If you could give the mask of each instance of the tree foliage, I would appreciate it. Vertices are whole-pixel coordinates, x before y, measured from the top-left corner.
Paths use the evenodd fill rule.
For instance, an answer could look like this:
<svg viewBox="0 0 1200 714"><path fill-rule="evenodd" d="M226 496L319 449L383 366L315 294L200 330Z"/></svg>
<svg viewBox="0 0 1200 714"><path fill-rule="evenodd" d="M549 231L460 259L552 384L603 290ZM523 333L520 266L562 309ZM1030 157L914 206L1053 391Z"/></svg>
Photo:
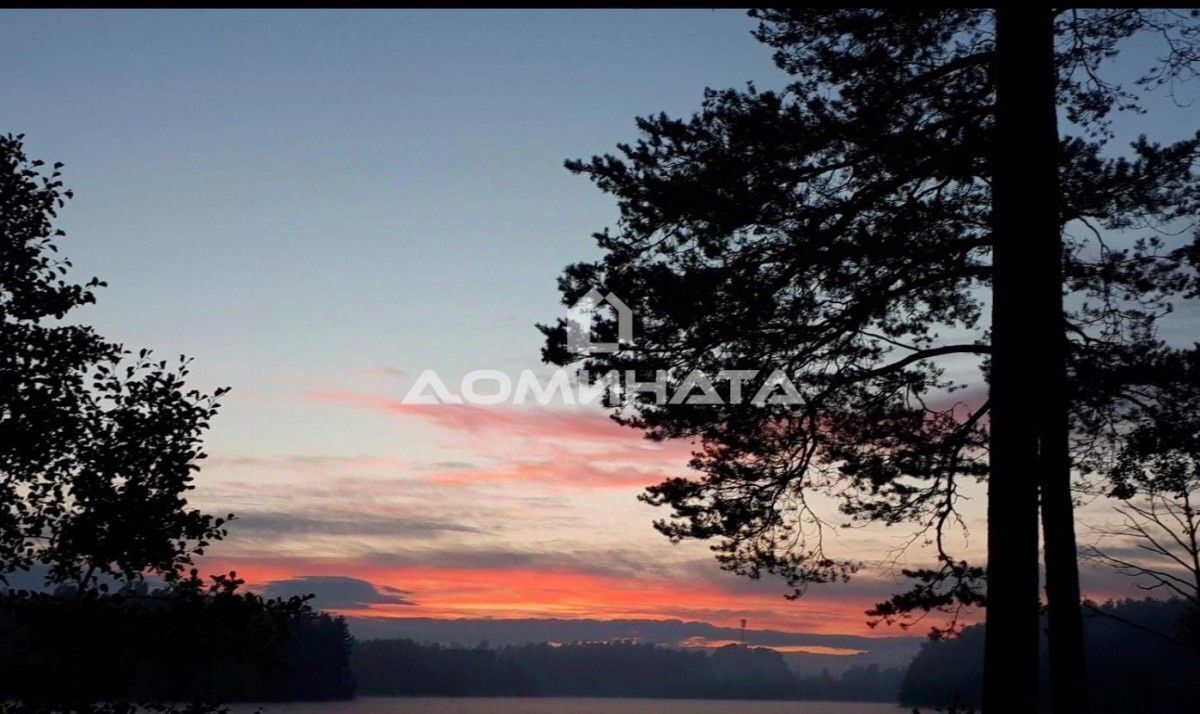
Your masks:
<svg viewBox="0 0 1200 714"><path fill-rule="evenodd" d="M25 155L22 136L0 136L0 489L0 577L38 565L47 567L51 584L71 583L82 590L96 585L104 575L131 586L148 573L177 578L209 542L223 537L226 519L213 517L188 506L186 497L203 454L200 440L217 408L222 388L209 395L186 387L187 359L173 366L143 350L135 353L98 335L92 328L68 322L73 309L95 301L94 291L105 284L95 277L79 285L71 280L69 260L59 257L57 241L65 234L52 225L71 192L63 186L59 163L49 168Z"/></svg>
<svg viewBox="0 0 1200 714"><path fill-rule="evenodd" d="M695 476L679 476L648 489L643 499L673 512L656 526L671 538L713 539L722 567L754 577L778 573L797 596L810 584L848 579L862 564L828 550L822 534L834 519L815 508L816 493L837 499L842 521L909 524L937 550L937 567L913 572L919 587L877 608L876 617L981 603L980 570L955 556L943 535L959 521L957 506L964 483L986 478L989 402L967 387L987 379L991 335L985 314L991 277L991 164L995 104L993 16L989 10L821 10L756 11L758 39L771 46L790 83L780 92L746 88L707 91L700 110L690 117L648 116L637 120L641 138L612 154L566 164L615 198L621 213L616 227L594 235L603 257L568 267L559 282L564 304L573 305L595 286L613 293L635 309L635 341L615 353L571 354L564 321L546 326L545 360L579 364L592 374L631 369L646 377L664 369L672 394L693 369L710 376L725 404L656 404L648 393L620 392L608 401L616 418L656 439L693 439ZM1137 91L1185 80L1194 69L1200 28L1196 13L1097 10L1060 12L1056 19L1059 114L1064 120L1059 162L1074 425L1079 451L1136 407L1133 392L1150 378L1141 359L1171 351L1155 336L1155 323L1176 300L1195 295L1197 244L1162 236L1200 215L1200 135L1167 144L1140 137L1123 152L1111 145L1113 112L1138 110ZM1101 70L1128 39L1144 32L1165 37L1167 50L1131 91L1106 81ZM721 370L758 370L740 386L744 393L757 391L777 368L790 376L800 395L799 404L729 404L732 384L714 379ZM612 342L617 332L615 316L600 314L592 324L595 342Z"/></svg>
<svg viewBox="0 0 1200 714"><path fill-rule="evenodd" d="M27 714L46 712L228 712L215 702L227 697L275 697L281 668L292 668L292 692L315 697L347 696L352 690L348 672L349 642L344 623L311 610L305 597L269 600L240 589L244 583L232 573L202 580L192 562L211 542L224 538L229 517L214 517L189 505L187 497L204 454L201 440L226 389L207 394L187 387L188 359L169 364L143 349L135 353L70 320L74 309L93 302L101 281L72 282L70 261L58 256L58 241L64 235L53 223L71 193L62 183L59 164L49 167L26 156L21 135L0 136L0 586L14 573L38 568L46 574L43 590L0 590L0 711Z"/></svg>

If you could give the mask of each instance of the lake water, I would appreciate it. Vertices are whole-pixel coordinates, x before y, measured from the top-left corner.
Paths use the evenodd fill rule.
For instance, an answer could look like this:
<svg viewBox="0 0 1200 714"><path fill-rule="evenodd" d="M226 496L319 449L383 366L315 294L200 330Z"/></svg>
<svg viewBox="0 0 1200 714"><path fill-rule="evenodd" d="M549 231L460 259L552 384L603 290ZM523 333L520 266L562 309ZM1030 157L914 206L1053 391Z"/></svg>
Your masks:
<svg viewBox="0 0 1200 714"><path fill-rule="evenodd" d="M364 697L353 701L267 705L263 707L265 714L600 714L901 714L906 711L893 704L832 702L675 700L655 699L573 698L436 698ZM237 714L253 712L256 707L235 707Z"/></svg>

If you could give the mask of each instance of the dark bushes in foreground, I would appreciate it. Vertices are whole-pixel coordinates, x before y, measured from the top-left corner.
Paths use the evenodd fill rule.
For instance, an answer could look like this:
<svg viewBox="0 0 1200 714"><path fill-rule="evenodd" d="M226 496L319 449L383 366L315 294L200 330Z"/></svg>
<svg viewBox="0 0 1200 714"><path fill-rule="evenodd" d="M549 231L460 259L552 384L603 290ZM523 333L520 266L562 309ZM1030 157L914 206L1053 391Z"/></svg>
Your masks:
<svg viewBox="0 0 1200 714"><path fill-rule="evenodd" d="M255 594L236 590L240 581L222 575L205 587L195 578L162 590L112 594L97 592L47 594L12 590L0 597L0 699L19 700L53 712L96 702L247 701L349 698L354 692L349 667L350 638L343 620L311 609L302 598L267 600Z"/></svg>
<svg viewBox="0 0 1200 714"><path fill-rule="evenodd" d="M1189 623L1195 612L1190 604L1180 601L1126 600L1085 609L1084 622L1090 696L1093 711L1109 714L1140 714L1144 712L1191 711L1200 696L1200 649L1189 638ZM903 705L945 706L955 702L978 705L981 692L983 664L983 626L971 626L955 639L927 642L905 673L900 698ZM1046 643L1043 637L1043 692L1048 688L1049 678L1044 666Z"/></svg>

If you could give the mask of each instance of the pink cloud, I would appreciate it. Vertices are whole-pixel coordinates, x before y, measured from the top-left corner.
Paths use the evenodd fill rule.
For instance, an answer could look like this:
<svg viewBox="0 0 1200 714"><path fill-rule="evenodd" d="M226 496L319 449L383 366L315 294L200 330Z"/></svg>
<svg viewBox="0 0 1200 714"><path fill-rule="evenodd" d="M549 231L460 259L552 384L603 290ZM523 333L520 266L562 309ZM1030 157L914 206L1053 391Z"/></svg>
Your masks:
<svg viewBox="0 0 1200 714"><path fill-rule="evenodd" d="M476 434L487 431L500 431L516 435L585 440L624 441L641 438L637 431L616 424L603 413L505 407L488 407L460 404L407 404L398 400L346 391L313 391L305 393L308 397L320 401L339 403L426 421L449 430Z"/></svg>
<svg viewBox="0 0 1200 714"><path fill-rule="evenodd" d="M501 464L493 468L452 470L435 473L430 478L435 482L443 484L534 482L554 486L592 488L640 488L657 483L674 474L668 471L630 466L599 465L589 458L581 458L577 455L564 454L562 458L551 461L518 461Z"/></svg>
<svg viewBox="0 0 1200 714"><path fill-rule="evenodd" d="M450 404L414 405L387 398L346 391L308 392L309 398L371 410L428 423L453 434L472 437L453 446L460 452L472 452L495 465L434 470L429 477L430 482L448 485L521 482L573 488L621 488L649 486L671 476L684 474L693 448L683 441L650 442L637 430L618 425L601 412Z"/></svg>

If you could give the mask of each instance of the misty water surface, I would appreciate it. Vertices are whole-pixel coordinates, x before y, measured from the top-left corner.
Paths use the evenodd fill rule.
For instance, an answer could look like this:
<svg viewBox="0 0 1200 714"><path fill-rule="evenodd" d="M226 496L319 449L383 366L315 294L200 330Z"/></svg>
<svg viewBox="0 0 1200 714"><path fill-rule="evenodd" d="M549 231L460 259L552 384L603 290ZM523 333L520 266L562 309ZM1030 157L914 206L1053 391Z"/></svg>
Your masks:
<svg viewBox="0 0 1200 714"><path fill-rule="evenodd" d="M443 698L368 697L346 702L324 702L266 705L263 710L267 714L565 714L895 714L905 711L893 704L838 702L675 700L655 699L577 698ZM237 714L248 714L257 707L242 706L234 709Z"/></svg>

